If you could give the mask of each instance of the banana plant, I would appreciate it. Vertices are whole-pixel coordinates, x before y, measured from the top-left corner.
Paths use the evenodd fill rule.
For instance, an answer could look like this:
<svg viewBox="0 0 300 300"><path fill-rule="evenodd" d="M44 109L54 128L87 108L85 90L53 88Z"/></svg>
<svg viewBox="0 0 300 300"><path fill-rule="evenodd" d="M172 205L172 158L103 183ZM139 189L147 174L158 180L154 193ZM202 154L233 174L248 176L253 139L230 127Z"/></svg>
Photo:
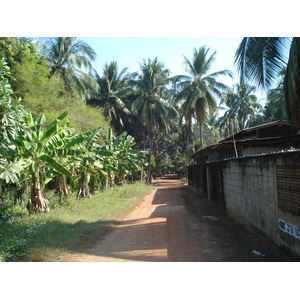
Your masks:
<svg viewBox="0 0 300 300"><path fill-rule="evenodd" d="M137 171L143 166L144 167L147 160L145 156L148 152L137 149L133 149L135 142L133 137L129 135L124 130L119 136L115 137L113 134L111 129L109 128L107 138L107 144L101 148L112 151L113 151L113 155L108 158L106 165L108 168L108 172L110 176L111 183L115 183L119 185L123 184L126 177L131 174L137 175Z"/></svg>
<svg viewBox="0 0 300 300"><path fill-rule="evenodd" d="M85 198L90 197L90 191L89 184L91 176L94 176L94 180L100 177L103 179L106 179L107 173L104 169L103 161L105 161L105 157L112 156L114 152L104 149L102 149L98 143L98 141L104 129L100 127L96 129L79 135L85 139L81 146L81 150L89 154L77 159L78 163L77 168L80 172L78 179L79 187L78 191L77 198Z"/></svg>
<svg viewBox="0 0 300 300"><path fill-rule="evenodd" d="M30 207L33 212L49 211L49 201L46 197L44 190L45 183L43 183L42 176L45 172L46 168L50 168L56 172L64 175L68 177L72 177L72 173L64 166L59 161L61 157L75 157L83 155L81 151L75 148L85 140L82 137L74 136L75 129L69 128L69 122L68 118L60 128L57 123L61 122L68 114L66 111L59 116L46 128L44 127L46 120L44 113L36 120L33 119L31 112L29 112L25 118L25 122L28 128L27 132L20 132L16 139L12 140L17 147L19 156L25 161L31 177L31 200Z"/></svg>

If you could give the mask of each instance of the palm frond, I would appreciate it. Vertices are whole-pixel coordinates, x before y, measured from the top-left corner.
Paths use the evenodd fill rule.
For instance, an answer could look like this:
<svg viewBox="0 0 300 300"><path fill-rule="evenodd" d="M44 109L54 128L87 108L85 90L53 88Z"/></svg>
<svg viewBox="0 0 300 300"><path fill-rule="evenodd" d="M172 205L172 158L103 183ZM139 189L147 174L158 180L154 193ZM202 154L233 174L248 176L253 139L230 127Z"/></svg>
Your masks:
<svg viewBox="0 0 300 300"><path fill-rule="evenodd" d="M287 61L287 48L286 38L274 37L249 37L243 39L236 52L234 62L236 66L237 70L240 75L240 81L245 82L248 80L255 82L259 88L269 90L273 82Z"/></svg>
<svg viewBox="0 0 300 300"><path fill-rule="evenodd" d="M300 96L300 38L296 37L298 38L293 38L290 51L289 60L287 66L286 74L284 80L284 91L286 102L286 108L288 116L292 123L296 124L299 129L300 125L300 100L299 102Z"/></svg>

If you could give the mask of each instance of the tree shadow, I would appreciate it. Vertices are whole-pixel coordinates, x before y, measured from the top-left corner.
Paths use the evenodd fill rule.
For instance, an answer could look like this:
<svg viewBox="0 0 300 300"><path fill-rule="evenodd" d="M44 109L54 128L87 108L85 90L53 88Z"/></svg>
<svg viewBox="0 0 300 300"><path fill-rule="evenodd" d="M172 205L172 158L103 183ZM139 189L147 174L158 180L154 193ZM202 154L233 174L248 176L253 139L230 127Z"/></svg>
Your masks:
<svg viewBox="0 0 300 300"><path fill-rule="evenodd" d="M83 220L79 220L75 224L63 223L58 221L54 221L40 226L36 229L37 233L33 243L54 249L66 248L71 254L82 255L84 260L85 255L94 257L95 261L100 260L110 261L122 260L162 262L163 261L192 261L187 258L187 260L176 257L176 244L178 247L178 240L176 236L176 231L181 230L180 222L184 220L186 211L180 195L182 190L187 188L168 183L168 180L163 180L154 195L149 212L149 217L135 219L116 222L112 220L105 221L101 220L94 222L87 222Z"/></svg>
<svg viewBox="0 0 300 300"><path fill-rule="evenodd" d="M180 243L185 243L190 238L188 235L184 241L179 241L176 234L186 228L185 219L186 211L180 195L181 191L186 188L180 186L176 187L158 188L153 198L151 211L149 217L138 219L126 220L121 222L117 222L112 234L105 237L101 244L98 240L92 247L81 249L77 249L81 253L95 256L95 260L101 257L107 261L112 260L122 261L122 260L162 262L165 261L195 261L188 256L184 257L184 254L177 250Z"/></svg>

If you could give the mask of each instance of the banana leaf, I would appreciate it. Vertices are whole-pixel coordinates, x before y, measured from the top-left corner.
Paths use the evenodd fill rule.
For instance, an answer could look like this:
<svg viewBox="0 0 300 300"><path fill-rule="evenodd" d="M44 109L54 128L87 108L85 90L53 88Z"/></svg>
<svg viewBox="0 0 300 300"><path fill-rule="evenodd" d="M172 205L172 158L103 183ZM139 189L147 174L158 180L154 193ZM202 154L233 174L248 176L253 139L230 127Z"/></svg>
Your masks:
<svg viewBox="0 0 300 300"><path fill-rule="evenodd" d="M54 169L58 172L68 177L71 177L72 175L68 170L56 161L51 157L47 155L42 155L41 154L40 159L46 162Z"/></svg>

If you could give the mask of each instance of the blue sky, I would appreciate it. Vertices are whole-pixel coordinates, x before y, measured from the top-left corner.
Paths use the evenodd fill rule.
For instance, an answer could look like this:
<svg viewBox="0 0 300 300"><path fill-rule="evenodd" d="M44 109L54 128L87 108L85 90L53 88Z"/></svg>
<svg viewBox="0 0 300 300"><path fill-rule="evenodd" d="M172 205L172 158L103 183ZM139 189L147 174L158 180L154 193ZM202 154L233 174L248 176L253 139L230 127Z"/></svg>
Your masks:
<svg viewBox="0 0 300 300"><path fill-rule="evenodd" d="M160 61L164 63L166 67L172 72L171 76L181 74L186 74L183 64L183 54L190 60L192 60L194 48L198 48L205 45L210 49L209 53L211 54L216 50L216 59L209 72L210 73L227 69L233 71L235 75L234 79L227 77L219 77L217 80L231 87L234 84L240 82L234 66L234 55L243 37L77 37L86 42L93 48L97 55L97 60L92 64L97 71L101 76L104 64L113 61L117 61L120 72L123 68L128 67L130 72L134 72L139 70L139 63L143 59L153 59L157 56ZM258 90L256 94L258 99L263 105L265 96Z"/></svg>
<svg viewBox="0 0 300 300"><path fill-rule="evenodd" d="M102 67L106 62L117 61L120 70L128 66L130 72L137 71L142 58L146 59L150 58L153 59L157 56L173 74L171 75L185 74L183 63L183 53L188 59L192 60L194 48L198 48L204 45L210 49L210 54L217 50L216 59L209 73L226 69L234 71L234 55L237 48L243 37L153 37L78 37L90 45L94 49L97 54L97 59L94 66L98 73L102 75ZM230 86L239 80L231 80L230 78L220 77L219 80Z"/></svg>

